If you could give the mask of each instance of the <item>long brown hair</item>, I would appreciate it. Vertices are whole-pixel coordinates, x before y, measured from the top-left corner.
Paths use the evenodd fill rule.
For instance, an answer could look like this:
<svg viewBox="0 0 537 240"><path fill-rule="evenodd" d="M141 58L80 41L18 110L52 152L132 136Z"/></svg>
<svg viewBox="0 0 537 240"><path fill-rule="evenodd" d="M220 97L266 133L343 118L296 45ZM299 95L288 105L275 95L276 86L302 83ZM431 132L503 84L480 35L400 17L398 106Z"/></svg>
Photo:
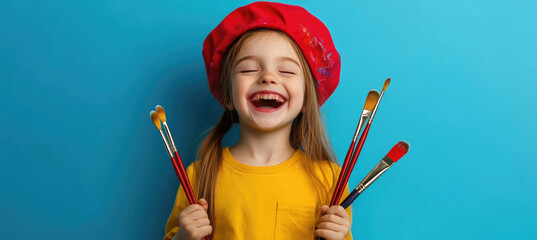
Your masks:
<svg viewBox="0 0 537 240"><path fill-rule="evenodd" d="M226 108L232 104L231 88L232 68L237 55L244 42L255 34L262 31L271 31L278 32L290 42L298 56L302 66L305 83L305 92L303 110L293 121L290 136L290 142L293 148L302 150L308 158L301 162L305 170L311 177L312 183L316 186L319 200L324 204L328 204L330 191L329 186L325 185L330 177L335 180L333 165L335 158L325 133L321 117L314 80L306 60L301 51L294 41L283 32L269 29L257 29L246 32L231 45L223 59L220 82L223 94L224 104ZM214 222L214 199L218 176L218 172L222 163L222 139L227 132L238 119L236 110L226 110L221 118L201 144L198 153L198 160L194 165L196 172L197 195L207 200L209 205L208 212L210 220ZM332 172L316 171L322 165L326 165Z"/></svg>

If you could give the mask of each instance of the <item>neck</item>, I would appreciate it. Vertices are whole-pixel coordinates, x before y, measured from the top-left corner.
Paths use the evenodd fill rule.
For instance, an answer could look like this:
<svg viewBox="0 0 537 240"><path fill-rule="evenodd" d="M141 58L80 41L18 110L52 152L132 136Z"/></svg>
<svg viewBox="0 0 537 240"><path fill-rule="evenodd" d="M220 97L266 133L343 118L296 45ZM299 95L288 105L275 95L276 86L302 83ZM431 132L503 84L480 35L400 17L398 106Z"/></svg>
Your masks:
<svg viewBox="0 0 537 240"><path fill-rule="evenodd" d="M229 148L231 153L235 159L244 164L252 166L271 166L279 164L287 160L294 154L295 150L291 145L289 139L291 128L291 124L285 126L279 129L268 131L262 131L245 126L245 124L240 124L240 138L237 144Z"/></svg>

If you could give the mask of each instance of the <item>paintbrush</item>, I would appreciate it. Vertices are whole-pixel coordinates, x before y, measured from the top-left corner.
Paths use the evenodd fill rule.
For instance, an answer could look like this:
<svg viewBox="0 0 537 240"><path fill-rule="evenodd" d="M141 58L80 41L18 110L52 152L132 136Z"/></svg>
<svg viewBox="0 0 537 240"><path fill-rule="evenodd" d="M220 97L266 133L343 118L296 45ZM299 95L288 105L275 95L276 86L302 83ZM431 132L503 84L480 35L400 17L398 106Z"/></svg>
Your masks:
<svg viewBox="0 0 537 240"><path fill-rule="evenodd" d="M377 102L369 118L368 122L363 131L357 144L357 147L350 162L347 170L339 187L339 191L337 191L337 194L333 202L337 203L340 201L343 190L347 184L348 181L361 151L368 134L371 125L377 111L382 98L384 93L388 86L391 80L388 77L384 84L384 85Z"/></svg>
<svg viewBox="0 0 537 240"><path fill-rule="evenodd" d="M193 198L188 190L184 186L186 185L185 178L186 175L183 175L176 160L168 142L162 130L161 123L160 119L157 112L151 110L150 115L151 119L159 131L160 135L163 140L165 147L169 155L173 165L175 171L185 192L185 196L186 195L189 202L191 204L195 203L195 198Z"/></svg>
<svg viewBox="0 0 537 240"><path fill-rule="evenodd" d="M177 148L175 144L167 123L166 119L166 115L163 107L157 104L156 108L156 112L161 121L168 138L170 142L171 148L175 157L176 163L181 174L183 176L184 182L181 183L185 192L188 192L187 196L189 199L190 204L198 203L197 202L194 194L187 174L181 159L178 153Z"/></svg>
<svg viewBox="0 0 537 240"><path fill-rule="evenodd" d="M387 170L396 162L408 152L409 148L409 144L404 141L399 141L389 152L373 169L358 185L347 197L340 205L344 208L346 208L351 205L354 200L368 187L379 177Z"/></svg>
<svg viewBox="0 0 537 240"><path fill-rule="evenodd" d="M170 132L166 122L166 118L164 110L159 104L156 107L157 112L153 111L150 112L150 116L153 122L159 131L164 142L167 151L170 157L175 170L178 177L185 193L190 204L196 204L197 202L194 194L191 187L188 177L185 170ZM165 128L165 130L172 145L174 154L171 149L161 128L161 121ZM206 240L210 239L207 235L201 239Z"/></svg>
<svg viewBox="0 0 537 240"><path fill-rule="evenodd" d="M371 90L368 94L366 99L365 104L358 123L350 146L341 169L337 183L331 201L330 206L339 204L335 200L337 196L339 191L342 189L340 185L346 173L350 159L354 150L356 143L358 137L364 122L365 122L371 113L375 106L379 98L379 94L377 90Z"/></svg>

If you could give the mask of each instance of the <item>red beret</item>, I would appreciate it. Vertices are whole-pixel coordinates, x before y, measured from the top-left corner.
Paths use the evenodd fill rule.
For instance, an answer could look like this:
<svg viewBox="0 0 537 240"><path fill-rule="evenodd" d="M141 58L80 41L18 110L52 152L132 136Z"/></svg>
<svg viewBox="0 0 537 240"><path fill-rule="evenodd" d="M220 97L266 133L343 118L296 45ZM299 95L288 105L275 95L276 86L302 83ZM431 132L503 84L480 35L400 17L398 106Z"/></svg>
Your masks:
<svg viewBox="0 0 537 240"><path fill-rule="evenodd" d="M339 81L341 62L329 32L325 25L318 19L302 7L274 2L257 2L235 9L206 37L203 47L203 55L205 63L210 91L219 102L223 104L222 91L219 87L222 60L228 48L237 38L247 31L253 29L266 28L279 30L285 33L294 40L301 50L307 61L315 79L317 92L320 106L322 105L334 91Z"/></svg>

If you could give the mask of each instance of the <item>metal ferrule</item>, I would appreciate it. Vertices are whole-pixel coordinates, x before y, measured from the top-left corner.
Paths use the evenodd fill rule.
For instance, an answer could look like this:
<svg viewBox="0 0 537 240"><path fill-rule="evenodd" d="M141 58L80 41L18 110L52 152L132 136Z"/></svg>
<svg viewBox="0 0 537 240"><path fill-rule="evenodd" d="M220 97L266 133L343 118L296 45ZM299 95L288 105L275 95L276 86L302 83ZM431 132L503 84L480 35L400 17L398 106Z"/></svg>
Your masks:
<svg viewBox="0 0 537 240"><path fill-rule="evenodd" d="M362 193L367 188L379 177L388 169L393 165L394 161L387 157L384 157L375 167L360 183L356 188L356 190L360 193Z"/></svg>
<svg viewBox="0 0 537 240"><path fill-rule="evenodd" d="M356 142L362 127L371 113L371 111L367 110L364 109L359 120L359 122L355 131L354 137L353 138L353 142Z"/></svg>
<svg viewBox="0 0 537 240"><path fill-rule="evenodd" d="M170 142L172 151L177 152L177 149L173 139L170 131L168 126L166 122L162 122L163 125L167 135Z"/></svg>
<svg viewBox="0 0 537 240"><path fill-rule="evenodd" d="M159 130L161 136L165 145L167 151L171 159L173 156L173 154L168 143L168 141L167 141L165 136L162 130Z"/></svg>
<svg viewBox="0 0 537 240"><path fill-rule="evenodd" d="M371 124L376 113L379 105L383 96L384 92L385 91L382 91L376 104L371 114L371 118L370 116L368 123Z"/></svg>

